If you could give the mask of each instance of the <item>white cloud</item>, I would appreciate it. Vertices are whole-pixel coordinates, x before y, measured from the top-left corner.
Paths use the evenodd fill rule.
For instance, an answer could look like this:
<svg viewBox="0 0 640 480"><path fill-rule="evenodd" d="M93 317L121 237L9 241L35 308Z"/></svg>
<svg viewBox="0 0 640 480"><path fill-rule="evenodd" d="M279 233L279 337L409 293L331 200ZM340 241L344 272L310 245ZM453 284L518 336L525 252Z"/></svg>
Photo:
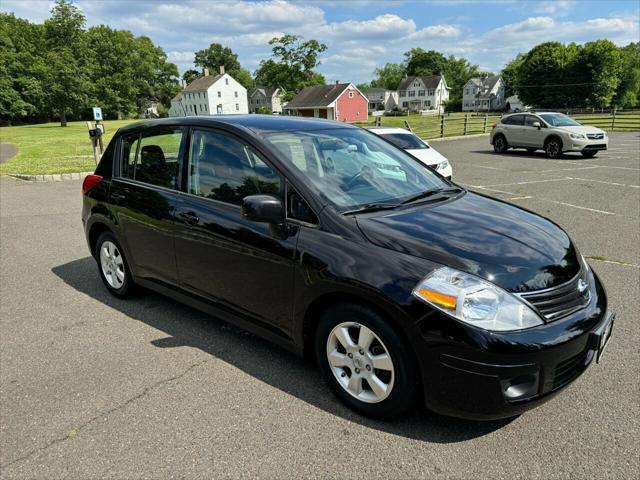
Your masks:
<svg viewBox="0 0 640 480"><path fill-rule="evenodd" d="M533 5L533 12L535 13L549 15L564 16L568 14L571 9L575 7L575 1L571 0L552 0L548 1L539 1Z"/></svg>
<svg viewBox="0 0 640 480"><path fill-rule="evenodd" d="M406 20L394 14L386 14L378 16L371 20L358 21L354 20L350 20L328 24L318 30L321 35L334 39L345 38L352 40L362 39L363 40L381 40L405 37L416 31L416 24L412 19Z"/></svg>

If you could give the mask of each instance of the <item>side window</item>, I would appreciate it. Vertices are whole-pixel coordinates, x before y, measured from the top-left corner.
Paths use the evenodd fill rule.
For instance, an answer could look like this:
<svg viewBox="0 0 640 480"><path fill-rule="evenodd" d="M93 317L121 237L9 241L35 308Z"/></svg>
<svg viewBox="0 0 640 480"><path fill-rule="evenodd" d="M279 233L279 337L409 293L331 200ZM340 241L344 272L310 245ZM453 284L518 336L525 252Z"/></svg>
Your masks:
<svg viewBox="0 0 640 480"><path fill-rule="evenodd" d="M317 224L318 220L316 216L303 198L294 190L288 187L287 204L287 217L293 219L300 220L309 223Z"/></svg>
<svg viewBox="0 0 640 480"><path fill-rule="evenodd" d="M179 168L179 154L183 133L183 129L177 128L151 134L141 138L136 160L135 168L133 177L127 176L136 180L150 184L167 188L177 188L177 183Z"/></svg>
<svg viewBox="0 0 640 480"><path fill-rule="evenodd" d="M122 138L122 160L120 176L126 178L133 179L134 177L136 156L138 152L139 142L139 133L134 135L128 136Z"/></svg>
<svg viewBox="0 0 640 480"><path fill-rule="evenodd" d="M257 194L268 194L282 197L282 181L279 175L268 165L264 162L256 152L240 140L224 133L204 130L193 130L189 158L189 170L188 189L189 193L233 204L240 205L243 198L248 195Z"/></svg>
<svg viewBox="0 0 640 480"><path fill-rule="evenodd" d="M525 118L525 125L531 127L533 127L533 123L535 122L539 122L542 126L542 124L541 120L537 117L533 115L526 115Z"/></svg>

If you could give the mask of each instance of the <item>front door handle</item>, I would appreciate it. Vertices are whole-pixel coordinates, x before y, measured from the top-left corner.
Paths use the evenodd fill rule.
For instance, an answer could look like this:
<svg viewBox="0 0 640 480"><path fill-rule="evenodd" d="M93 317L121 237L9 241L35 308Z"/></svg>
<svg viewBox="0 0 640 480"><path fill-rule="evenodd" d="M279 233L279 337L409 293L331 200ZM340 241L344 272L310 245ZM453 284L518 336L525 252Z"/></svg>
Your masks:
<svg viewBox="0 0 640 480"><path fill-rule="evenodd" d="M112 199L120 201L122 201L126 199L126 195L120 193L112 192L111 195Z"/></svg>
<svg viewBox="0 0 640 480"><path fill-rule="evenodd" d="M179 216L187 223L193 225L197 224L200 220L198 216L192 211L187 211L189 212L183 212L179 213Z"/></svg>

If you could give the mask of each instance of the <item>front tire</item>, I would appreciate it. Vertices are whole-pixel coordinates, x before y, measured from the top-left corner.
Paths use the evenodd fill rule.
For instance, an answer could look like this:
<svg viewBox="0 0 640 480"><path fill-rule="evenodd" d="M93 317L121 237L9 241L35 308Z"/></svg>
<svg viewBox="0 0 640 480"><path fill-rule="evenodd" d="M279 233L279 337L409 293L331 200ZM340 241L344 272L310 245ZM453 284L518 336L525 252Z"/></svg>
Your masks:
<svg viewBox="0 0 640 480"><path fill-rule="evenodd" d="M545 153L547 158L554 159L558 159L562 157L562 141L555 137L548 140L545 144Z"/></svg>
<svg viewBox="0 0 640 480"><path fill-rule="evenodd" d="M509 146L506 139L503 135L499 134L501 135L496 135L496 136L493 141L493 143L494 151L501 154L506 153L509 147Z"/></svg>
<svg viewBox="0 0 640 480"><path fill-rule="evenodd" d="M374 311L366 307L355 304L339 304L329 308L320 319L315 338L315 350L317 361L327 383L342 402L357 412L370 417L388 419L399 416L408 411L415 405L418 389L417 374L418 368L408 346L390 324Z"/></svg>
<svg viewBox="0 0 640 480"><path fill-rule="evenodd" d="M597 151L596 150L593 150L589 151L583 151L581 152L582 156L586 158L590 158L594 157L597 153Z"/></svg>
<svg viewBox="0 0 640 480"><path fill-rule="evenodd" d="M121 298L125 298L129 297L134 293L135 285L121 246L115 237L111 232L105 232L101 234L96 243L96 257L99 273L102 280L109 292L115 296Z"/></svg>

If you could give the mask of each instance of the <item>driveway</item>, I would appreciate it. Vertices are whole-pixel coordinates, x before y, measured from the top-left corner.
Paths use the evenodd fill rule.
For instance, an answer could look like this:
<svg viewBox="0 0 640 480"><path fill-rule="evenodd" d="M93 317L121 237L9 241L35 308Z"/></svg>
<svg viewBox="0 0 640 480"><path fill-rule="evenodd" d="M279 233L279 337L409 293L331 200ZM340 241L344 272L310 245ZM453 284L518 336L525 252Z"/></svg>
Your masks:
<svg viewBox="0 0 640 480"><path fill-rule="evenodd" d="M610 150L591 159L546 160L542 155L492 154L486 137L432 143L453 162L454 178L475 190L494 195L543 214L566 228L605 284L618 319L613 339L601 364L594 366L560 395L536 410L506 422L471 422L438 416L421 410L398 422L377 422L360 417L338 403L322 382L316 367L224 322L150 292L128 301L109 296L99 279L94 262L88 255L80 223L80 182L32 183L0 177L0 475L4 478L258 478L637 478L640 423L639 389L640 291L640 135L612 134Z"/></svg>

